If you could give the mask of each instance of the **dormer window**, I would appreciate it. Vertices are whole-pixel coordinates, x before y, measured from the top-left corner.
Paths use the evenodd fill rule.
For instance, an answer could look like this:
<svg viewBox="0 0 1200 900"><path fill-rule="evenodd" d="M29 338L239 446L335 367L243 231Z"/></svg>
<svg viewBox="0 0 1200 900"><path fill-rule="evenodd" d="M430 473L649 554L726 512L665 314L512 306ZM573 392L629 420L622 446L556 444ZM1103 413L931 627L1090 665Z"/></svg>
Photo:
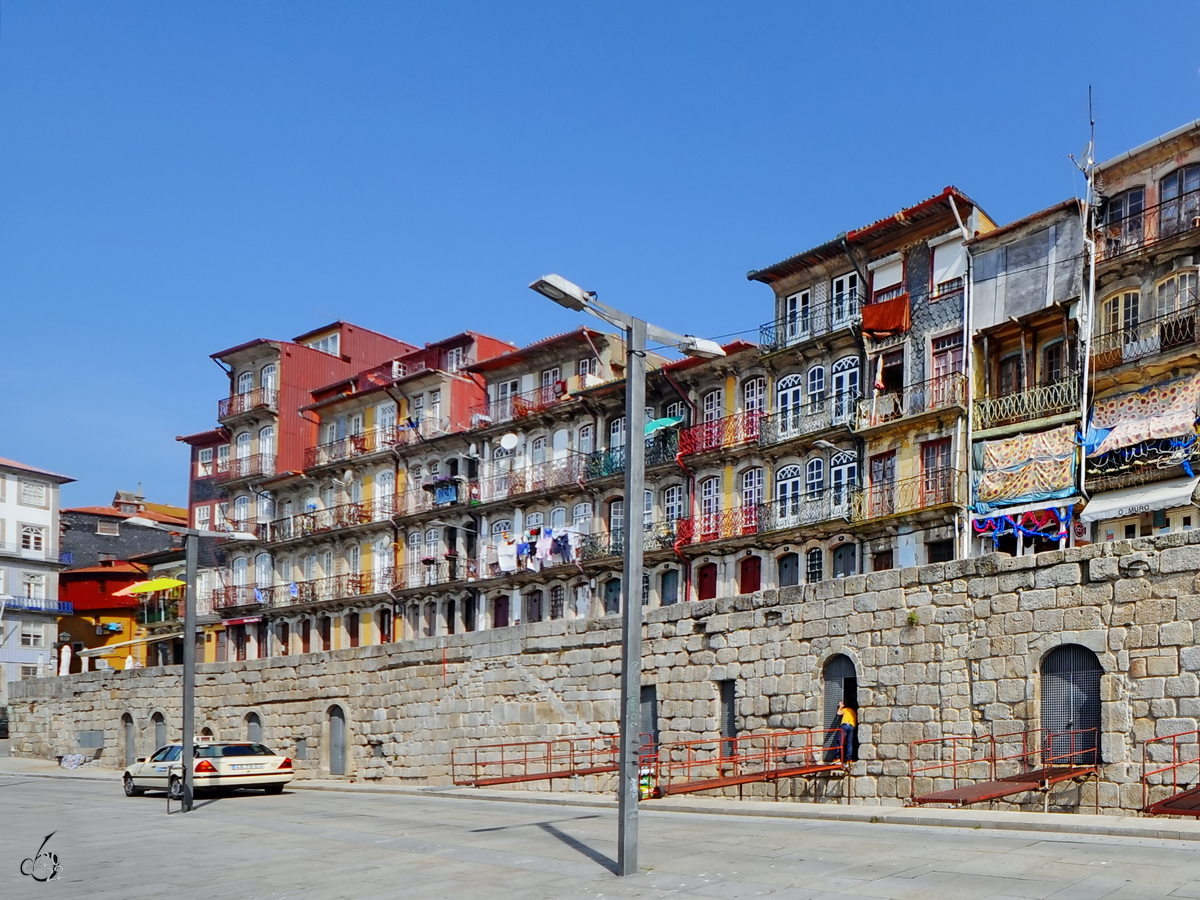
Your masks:
<svg viewBox="0 0 1200 900"><path fill-rule="evenodd" d="M340 356L340 333L335 332L310 342L306 345L315 350L334 356Z"/></svg>

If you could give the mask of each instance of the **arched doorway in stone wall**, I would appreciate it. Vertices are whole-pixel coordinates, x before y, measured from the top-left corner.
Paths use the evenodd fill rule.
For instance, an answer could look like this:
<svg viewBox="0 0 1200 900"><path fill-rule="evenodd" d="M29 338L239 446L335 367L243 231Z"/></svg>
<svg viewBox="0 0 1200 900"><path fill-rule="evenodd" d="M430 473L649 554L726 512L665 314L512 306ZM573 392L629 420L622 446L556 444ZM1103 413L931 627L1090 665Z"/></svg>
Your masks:
<svg viewBox="0 0 1200 900"><path fill-rule="evenodd" d="M336 705L329 708L328 712L329 754L328 758L330 775L345 775L347 758L347 729L344 709Z"/></svg>
<svg viewBox="0 0 1200 900"><path fill-rule="evenodd" d="M137 736L136 727L132 715L125 713L121 718L122 747L125 766L133 764L137 759Z"/></svg>
<svg viewBox="0 0 1200 900"><path fill-rule="evenodd" d="M1049 651L1041 661L1041 724L1044 742L1048 742L1051 758L1045 764L1072 765L1092 765L1100 762L1098 751L1101 722L1101 677L1104 669L1093 650L1076 644L1064 644Z"/></svg>
<svg viewBox="0 0 1200 900"><path fill-rule="evenodd" d="M827 659L822 671L823 693L823 713L822 728L827 729L838 729L840 722L839 705L843 703L857 713L858 703L858 679L854 661L844 654L837 654ZM840 736L831 731L827 743L831 746L840 746ZM857 740L852 747L851 759L857 759Z"/></svg>

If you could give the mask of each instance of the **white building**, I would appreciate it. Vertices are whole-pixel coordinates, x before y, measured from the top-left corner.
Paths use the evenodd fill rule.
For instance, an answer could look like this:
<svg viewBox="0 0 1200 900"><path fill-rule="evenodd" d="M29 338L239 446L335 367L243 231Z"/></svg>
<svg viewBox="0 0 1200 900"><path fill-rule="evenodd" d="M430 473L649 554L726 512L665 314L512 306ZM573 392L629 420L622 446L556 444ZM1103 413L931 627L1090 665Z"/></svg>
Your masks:
<svg viewBox="0 0 1200 900"><path fill-rule="evenodd" d="M70 613L70 604L58 600L58 574L64 563L60 559L60 486L74 479L0 457L0 701L7 702L7 682L55 673L55 651L58 615Z"/></svg>

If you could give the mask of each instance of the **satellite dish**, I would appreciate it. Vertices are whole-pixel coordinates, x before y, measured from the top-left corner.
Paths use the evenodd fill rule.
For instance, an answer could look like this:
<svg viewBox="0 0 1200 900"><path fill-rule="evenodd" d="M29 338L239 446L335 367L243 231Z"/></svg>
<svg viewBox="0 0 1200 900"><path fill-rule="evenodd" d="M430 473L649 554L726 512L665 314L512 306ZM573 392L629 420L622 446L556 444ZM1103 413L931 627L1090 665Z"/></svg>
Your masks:
<svg viewBox="0 0 1200 900"><path fill-rule="evenodd" d="M519 442L518 436L514 433L509 432L503 435L500 439L500 446L507 451L511 451L515 449Z"/></svg>

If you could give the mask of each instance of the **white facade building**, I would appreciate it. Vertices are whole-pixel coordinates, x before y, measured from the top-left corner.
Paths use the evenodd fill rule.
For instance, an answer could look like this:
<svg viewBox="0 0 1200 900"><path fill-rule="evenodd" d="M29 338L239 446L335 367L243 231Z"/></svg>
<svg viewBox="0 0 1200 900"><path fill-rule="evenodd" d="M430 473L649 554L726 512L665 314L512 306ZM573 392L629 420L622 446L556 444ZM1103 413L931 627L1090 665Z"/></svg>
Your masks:
<svg viewBox="0 0 1200 900"><path fill-rule="evenodd" d="M7 682L56 673L57 616L70 613L70 605L58 600L58 574L64 563L60 559L60 486L74 479L0 457L0 701L7 703Z"/></svg>

